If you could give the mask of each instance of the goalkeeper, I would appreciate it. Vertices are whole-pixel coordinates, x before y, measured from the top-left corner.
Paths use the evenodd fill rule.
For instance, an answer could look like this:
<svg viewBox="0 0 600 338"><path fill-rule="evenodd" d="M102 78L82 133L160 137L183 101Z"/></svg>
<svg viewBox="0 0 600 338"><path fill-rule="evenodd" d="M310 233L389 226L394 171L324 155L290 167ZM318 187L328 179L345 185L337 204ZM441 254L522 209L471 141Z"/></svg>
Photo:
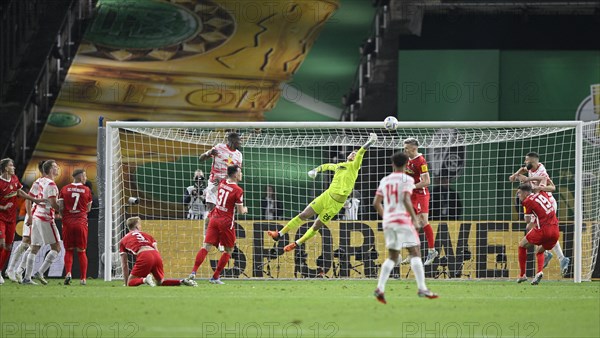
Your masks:
<svg viewBox="0 0 600 338"><path fill-rule="evenodd" d="M303 223L316 214L318 216L313 225L301 238L294 242L285 246L284 251L288 252L293 250L311 238L315 236L319 229L328 223L342 208L346 200L353 190L366 150L378 139L376 133L371 133L368 140L360 149L349 154L347 158L348 161L336 164L326 163L308 172L309 177L315 178L318 172L330 170L335 172L333 179L328 189L315 199L299 214L287 223L285 227L279 231L267 231L268 235L277 241L283 235L297 228Z"/></svg>

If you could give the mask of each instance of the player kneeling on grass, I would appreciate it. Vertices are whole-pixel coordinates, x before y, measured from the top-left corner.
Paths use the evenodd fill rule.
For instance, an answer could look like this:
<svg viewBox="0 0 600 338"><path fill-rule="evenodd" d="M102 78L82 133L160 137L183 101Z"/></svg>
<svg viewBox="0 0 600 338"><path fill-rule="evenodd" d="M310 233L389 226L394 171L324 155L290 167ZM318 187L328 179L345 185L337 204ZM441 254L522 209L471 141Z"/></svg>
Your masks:
<svg viewBox="0 0 600 338"><path fill-rule="evenodd" d="M424 268L420 253L420 241L415 226L419 220L415 211L411 199L412 192L415 187L413 178L404 173L409 157L401 152L397 152L391 156L393 173L382 179L376 193L373 204L378 214L383 220L383 228L386 247L390 250L388 258L383 262L377 288L374 292L376 299L381 303L386 304L384 293L386 283L393 268L401 262L400 250L404 248L408 249L410 256L410 263L416 279L418 288L418 296L433 299L439 296L428 290L425 281Z"/></svg>
<svg viewBox="0 0 600 338"><path fill-rule="evenodd" d="M537 273L531 283L533 285L537 285L543 277L544 251L552 249L555 245L559 238L558 220L556 216L555 210L546 192L542 191L534 193L531 185L527 184L521 184L517 191L517 195L524 209L525 219L527 226L527 235L519 242L518 256L519 260L520 274L517 282L521 283L528 280L525 274L526 267L527 249L535 245L539 245L536 250L537 269Z"/></svg>
<svg viewBox="0 0 600 338"><path fill-rule="evenodd" d="M123 237L119 244L119 248L121 256L121 265L126 286L138 286L144 283L152 287L156 286L156 282L162 286L178 286L182 285L191 286L197 286L195 281L187 279L164 279L163 262L157 248L157 243L152 236L142 231L142 225L140 217L132 217L126 220L126 224L130 232ZM137 256L136 260L130 275L127 258L127 251Z"/></svg>
<svg viewBox="0 0 600 338"><path fill-rule="evenodd" d="M195 263L192 272L189 277L190 281L194 279L198 269L205 259L210 249L217 246L220 243L224 246L225 250L218 262L217 267L212 278L208 281L213 284L224 284L220 279L220 274L229 260L234 249L236 238L234 223L234 212L236 209L239 214L246 214L248 211L247 207L243 206L243 189L237 183L242 180L242 174L241 167L237 165L227 167L227 172L228 178L219 183L217 191L217 199L215 207L210 215L210 219L203 246L196 255Z"/></svg>
<svg viewBox="0 0 600 338"><path fill-rule="evenodd" d="M308 172L308 174L311 178L315 178L318 172L330 170L336 172L328 189L315 199L299 214L287 223L285 227L280 231L267 231L268 235L276 240L289 231L297 228L304 222L315 215L319 216L310 229L298 240L284 247L284 251L288 252L293 250L309 239L316 235L320 228L327 224L341 210L352 191L366 151L377 139L377 134L371 133L366 143L357 151L353 151L347 158L348 161L336 164L324 164Z"/></svg>

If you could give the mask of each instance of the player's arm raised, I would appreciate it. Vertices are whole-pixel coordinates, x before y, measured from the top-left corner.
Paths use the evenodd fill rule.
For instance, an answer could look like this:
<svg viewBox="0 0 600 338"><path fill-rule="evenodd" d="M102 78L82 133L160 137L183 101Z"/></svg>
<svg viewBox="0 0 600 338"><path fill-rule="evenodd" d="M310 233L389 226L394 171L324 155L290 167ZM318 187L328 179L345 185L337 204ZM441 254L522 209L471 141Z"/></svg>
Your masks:
<svg viewBox="0 0 600 338"><path fill-rule="evenodd" d="M207 159L218 155L218 152L214 147L207 151L208 152L203 153L199 156L199 160L202 161L208 160Z"/></svg>
<svg viewBox="0 0 600 338"><path fill-rule="evenodd" d="M512 182L517 181L515 180L520 180L520 176L524 176L528 171L526 167L520 167L515 173L510 176L509 177L509 181Z"/></svg>
<svg viewBox="0 0 600 338"><path fill-rule="evenodd" d="M538 177L540 178L538 186L537 186L533 188L533 192L536 193L542 191L549 192L553 192L557 189L556 188L553 182L549 178L543 177Z"/></svg>

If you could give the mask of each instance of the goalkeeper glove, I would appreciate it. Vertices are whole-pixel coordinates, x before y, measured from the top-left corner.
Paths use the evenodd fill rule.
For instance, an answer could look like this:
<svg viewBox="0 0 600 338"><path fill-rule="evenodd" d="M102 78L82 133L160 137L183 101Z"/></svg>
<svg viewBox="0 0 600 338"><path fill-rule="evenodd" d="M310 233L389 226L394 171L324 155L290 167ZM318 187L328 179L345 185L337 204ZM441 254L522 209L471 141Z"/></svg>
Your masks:
<svg viewBox="0 0 600 338"><path fill-rule="evenodd" d="M376 133L370 133L368 141L362 146L364 149L368 149L373 143L377 141L378 137Z"/></svg>
<svg viewBox="0 0 600 338"><path fill-rule="evenodd" d="M313 179L317 176L317 169L315 169L317 168L313 169L308 172L308 176Z"/></svg>

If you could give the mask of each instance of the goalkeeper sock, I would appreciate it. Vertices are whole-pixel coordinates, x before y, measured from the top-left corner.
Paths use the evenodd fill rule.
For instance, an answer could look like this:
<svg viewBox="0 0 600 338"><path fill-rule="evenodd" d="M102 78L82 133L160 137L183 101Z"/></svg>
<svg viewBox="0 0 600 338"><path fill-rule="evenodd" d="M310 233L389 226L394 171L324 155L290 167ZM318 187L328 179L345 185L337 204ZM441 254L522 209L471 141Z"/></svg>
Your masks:
<svg viewBox="0 0 600 338"><path fill-rule="evenodd" d="M312 227L307 230L307 231L300 239L295 242L299 245L301 245L302 244L314 236L319 232Z"/></svg>
<svg viewBox="0 0 600 338"><path fill-rule="evenodd" d="M192 271L193 274L195 274L200 266L202 264L206 257L208 253L208 252L205 248L201 248L203 249L200 249L196 256L193 270Z"/></svg>
<svg viewBox="0 0 600 338"><path fill-rule="evenodd" d="M138 286L145 283L143 278L131 278L128 282L128 286Z"/></svg>
<svg viewBox="0 0 600 338"><path fill-rule="evenodd" d="M213 275L213 279L219 279L221 273L230 258L230 254L226 252L224 252L218 262L217 267Z"/></svg>
<svg viewBox="0 0 600 338"><path fill-rule="evenodd" d="M537 267L537 273L541 272L543 271L544 257L544 253L543 251L539 253L536 253Z"/></svg>
<svg viewBox="0 0 600 338"><path fill-rule="evenodd" d="M383 293L385 290L385 286L389 278L390 274L393 269L395 265L395 262L388 258L384 262L381 267L381 269L377 288Z"/></svg>
<svg viewBox="0 0 600 338"><path fill-rule="evenodd" d="M557 241L555 245L552 250L556 254L559 261L563 259L564 257L564 255L561 247L559 242Z"/></svg>
<svg viewBox="0 0 600 338"><path fill-rule="evenodd" d="M86 280L87 275L88 259L86 253L86 251L78 251L77 253L79 261L80 267L80 279L82 280Z"/></svg>
<svg viewBox="0 0 600 338"><path fill-rule="evenodd" d="M427 241L427 245L430 250L433 249L434 249L434 236L432 228L428 222L423 228L424 233Z"/></svg>
<svg viewBox="0 0 600 338"><path fill-rule="evenodd" d="M64 261L64 265L65 271L67 276L70 276L72 272L73 258L73 251L71 250L66 250L65 252Z"/></svg>
<svg viewBox="0 0 600 338"><path fill-rule="evenodd" d="M299 215L298 215L289 221L283 229L279 231L280 236L285 234L289 232L290 230L294 230L300 226L304 221L301 219Z"/></svg>
<svg viewBox="0 0 600 338"><path fill-rule="evenodd" d="M180 286L181 284L181 280L177 279L166 279L162 281L161 286Z"/></svg>
<svg viewBox="0 0 600 338"><path fill-rule="evenodd" d="M527 249L523 247L519 247L518 250L518 255L520 272L519 278L525 276L526 265L527 253Z"/></svg>
<svg viewBox="0 0 600 338"><path fill-rule="evenodd" d="M425 282L424 268L423 263L420 257L412 257L410 261L412 270L413 270L414 274L419 290L427 290L427 288Z"/></svg>

